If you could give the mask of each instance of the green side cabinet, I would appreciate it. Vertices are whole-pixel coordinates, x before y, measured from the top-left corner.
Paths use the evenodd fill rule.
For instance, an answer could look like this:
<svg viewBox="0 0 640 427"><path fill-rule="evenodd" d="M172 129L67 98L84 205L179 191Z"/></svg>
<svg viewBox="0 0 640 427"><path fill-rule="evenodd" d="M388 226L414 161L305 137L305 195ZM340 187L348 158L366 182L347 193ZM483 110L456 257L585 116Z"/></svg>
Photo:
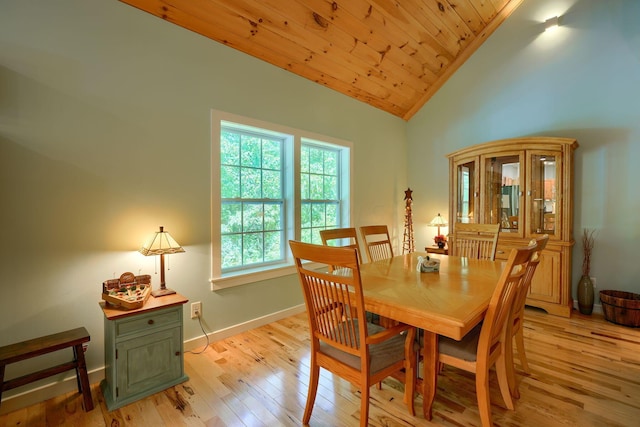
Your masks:
<svg viewBox="0 0 640 427"><path fill-rule="evenodd" d="M187 302L185 298L177 294L157 298L151 297L140 310L121 310L109 304L101 303L105 315L104 322L105 352L105 379L100 383L107 408L111 411L188 380L184 370L183 345L183 304Z"/></svg>

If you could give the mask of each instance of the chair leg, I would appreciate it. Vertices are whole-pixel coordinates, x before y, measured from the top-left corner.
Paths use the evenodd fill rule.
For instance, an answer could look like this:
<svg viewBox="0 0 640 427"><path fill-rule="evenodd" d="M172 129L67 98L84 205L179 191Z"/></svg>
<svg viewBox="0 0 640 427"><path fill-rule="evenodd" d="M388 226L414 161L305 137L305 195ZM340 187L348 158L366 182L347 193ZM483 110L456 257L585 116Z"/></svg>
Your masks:
<svg viewBox="0 0 640 427"><path fill-rule="evenodd" d="M514 352L513 344L513 340L506 339L503 357L498 359L497 363L504 363L506 368L507 376L507 381L509 393L512 398L517 398L520 396L516 396L517 390L517 383L513 352Z"/></svg>
<svg viewBox="0 0 640 427"><path fill-rule="evenodd" d="M370 388L365 384L367 384L366 380L365 380L361 389L361 399L360 422L360 427L367 427L368 425L369 402Z"/></svg>
<svg viewBox="0 0 640 427"><path fill-rule="evenodd" d="M408 410L411 416L415 416L414 400L415 396L415 387L417 375L417 367L418 353L414 350L414 346L416 331L416 329L412 328L407 335L405 346L405 379L404 400L407 404Z"/></svg>
<svg viewBox="0 0 640 427"><path fill-rule="evenodd" d="M310 365L310 376L307 399L306 405L302 420L304 425L308 425L312 412L315 401L319 379L319 373L320 369L315 360L315 356L312 354Z"/></svg>
<svg viewBox="0 0 640 427"><path fill-rule="evenodd" d="M503 353L498 359L495 366L498 379L499 386L503 399L506 405L509 410L514 410L514 404L510 389L511 383L509 376L509 368L508 364L511 364L511 368L513 366L512 359L508 357ZM513 378L514 383L516 378Z"/></svg>
<svg viewBox="0 0 640 427"><path fill-rule="evenodd" d="M434 333L425 331L424 336L424 345L422 350L423 354L423 380L422 384L423 406L423 415L425 419L430 421L432 418L432 407L437 387L438 361L438 335Z"/></svg>
<svg viewBox="0 0 640 427"><path fill-rule="evenodd" d="M491 415L489 384L489 374L488 369L479 369L476 373L476 391L478 403L479 413L481 420L482 426L487 427L493 427Z"/></svg>
<svg viewBox="0 0 640 427"><path fill-rule="evenodd" d="M530 370L526 356L524 342L523 330L521 326L515 335L516 346L521 363L523 371L529 374Z"/></svg>
<svg viewBox="0 0 640 427"><path fill-rule="evenodd" d="M509 349L507 349L508 365L508 371L509 387L511 396L516 399L520 399L520 395L517 382L515 369L512 342L510 342ZM515 333L514 338L517 350L523 369L526 373L530 373L529 367L527 361L524 346L524 341L522 327Z"/></svg>

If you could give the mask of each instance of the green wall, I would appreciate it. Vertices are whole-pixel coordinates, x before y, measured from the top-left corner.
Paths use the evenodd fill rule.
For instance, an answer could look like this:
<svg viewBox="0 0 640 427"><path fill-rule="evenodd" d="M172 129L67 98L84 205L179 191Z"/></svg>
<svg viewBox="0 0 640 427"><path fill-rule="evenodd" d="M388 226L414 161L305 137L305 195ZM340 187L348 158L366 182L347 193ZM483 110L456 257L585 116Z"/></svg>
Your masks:
<svg viewBox="0 0 640 427"><path fill-rule="evenodd" d="M640 26L640 3L633 0L526 0L409 123L114 0L0 1L0 236L0 345L83 325L93 336L87 354L90 371L103 367L102 314L99 308L101 282L127 271L151 275L155 287L159 280L153 258L144 258L135 249L162 224L188 251L171 257L166 283L193 301L202 301L206 330L219 331L303 303L296 278L286 277L215 292L210 292L210 109L216 109L352 141L354 145L354 226L380 222L389 224L400 248L406 187L414 189L413 217L417 248L429 244L435 231L425 225L436 213L448 214L448 165L444 155L462 147L486 141L524 135L577 137L576 166L575 231L588 227L599 229L591 267L600 289L611 288L640 292L634 280L640 273L639 263L632 258L640 230L640 198L634 184L640 180ZM543 21L552 15L563 15L563 25L553 37L542 32ZM185 340L202 335L197 321L185 318ZM580 271L581 245L574 252L574 284ZM8 377L33 367L28 365L8 369Z"/></svg>
<svg viewBox="0 0 640 427"><path fill-rule="evenodd" d="M155 288L159 282L153 257L144 257L135 251L162 224L187 251L170 257L167 285L202 305L206 330L217 331L304 303L295 275L215 292L210 291L211 262L210 169L211 148L210 117L212 108L354 142L354 221L356 226L376 222L387 223L402 239L403 199L406 186L406 123L400 119L119 2L102 0L0 1L0 223L2 227L0 250L0 345L84 325L93 337L87 354L90 371L104 366L102 316L99 305L102 282L126 271L151 275ZM185 340L203 335L197 320L185 319ZM6 375L13 376L44 361L10 367Z"/></svg>
<svg viewBox="0 0 640 427"><path fill-rule="evenodd" d="M409 183L419 197L430 200L428 204L414 211L414 218L423 220L422 224L414 223L417 240L430 240L435 231L424 225L438 212L448 213L448 166L446 154L463 147L487 141L520 136L539 135L577 138L580 147L576 150L574 237L577 241L573 254L573 288L581 275L582 255L581 231L584 227L597 229L591 273L597 280L597 290L614 289L640 293L640 264L636 259L640 230L637 214L640 208L640 166L640 4L636 0L526 0L407 125L409 156ZM544 20L561 15L561 26L554 32L544 32Z"/></svg>

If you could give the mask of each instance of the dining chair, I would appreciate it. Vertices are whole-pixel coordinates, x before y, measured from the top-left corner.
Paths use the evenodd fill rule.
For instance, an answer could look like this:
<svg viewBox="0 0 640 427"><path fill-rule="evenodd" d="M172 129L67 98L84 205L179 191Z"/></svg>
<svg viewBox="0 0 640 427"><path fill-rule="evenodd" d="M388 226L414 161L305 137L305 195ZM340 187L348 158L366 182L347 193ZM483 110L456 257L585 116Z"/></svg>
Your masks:
<svg viewBox="0 0 640 427"><path fill-rule="evenodd" d="M350 247L357 249L359 263L361 264L362 260L357 232L355 228L338 228L334 229L328 229L319 231L323 245L331 246ZM329 265L330 271L334 271L334 266Z"/></svg>
<svg viewBox="0 0 640 427"><path fill-rule="evenodd" d="M388 229L386 225L372 225L370 226L363 226L359 228L362 235L367 255L368 261L373 262L394 257Z"/></svg>
<svg viewBox="0 0 640 427"><path fill-rule="evenodd" d="M323 245L331 246L350 247L358 249L358 260L361 265L362 259L356 228L338 228L336 229L328 229L320 231L320 235ZM376 314L367 312L367 319L372 322L380 324L380 317ZM329 265L329 271L332 272L336 270L336 266ZM391 323L386 323L382 326L387 327ZM381 384L377 387L381 390Z"/></svg>
<svg viewBox="0 0 640 427"><path fill-rule="evenodd" d="M438 359L435 363L453 366L475 374L476 391L481 422L484 427L492 426L489 384L489 376L490 370L494 365L497 374L500 391L507 408L513 410L514 406L509 387L508 371L506 361L506 335L508 322L511 318L512 307L519 286L525 278L526 268L536 248L534 244L523 248L513 249L508 259L491 298L483 321L468 333L459 341L443 336L438 336ZM425 367L423 378L426 382L427 371ZM437 378L432 383L437 383Z"/></svg>
<svg viewBox="0 0 640 427"><path fill-rule="evenodd" d="M476 259L482 259L495 260L496 249L500 228L500 224L485 224L463 223L456 223L454 226L453 238L449 250L450 255L458 256Z"/></svg>
<svg viewBox="0 0 640 427"><path fill-rule="evenodd" d="M368 426L369 394L371 386L394 374L405 377L404 398L410 414L415 415L413 402L414 398L417 363L415 342L416 328L401 323L389 329L367 322L365 317L364 302L357 250L353 248L334 247L289 241L302 288L310 326L311 344L310 376L307 400L302 421L305 426L309 422L315 401L318 385L320 367L349 381L361 390L360 426ZM302 261L311 261L339 267L340 275L306 268Z"/></svg>
<svg viewBox="0 0 640 427"><path fill-rule="evenodd" d="M394 255L387 226L385 225L373 225L369 226L362 226L360 229L365 245L368 261L373 262L393 258ZM376 316L380 325L386 328L393 326L397 323L395 320L382 316Z"/></svg>
<svg viewBox="0 0 640 427"><path fill-rule="evenodd" d="M515 297L511 316L511 320L508 325L507 337L513 337L507 340L508 344L507 357L506 365L509 370L509 386L512 397L519 398L520 396L515 377L515 370L513 352L513 340L515 340L517 352L524 372L530 373L528 362L526 356L524 342L523 326L526 300L533 276L541 260L541 252L545 249L550 237L546 234L531 240L530 244L536 243L536 249L527 267L524 279L518 289Z"/></svg>

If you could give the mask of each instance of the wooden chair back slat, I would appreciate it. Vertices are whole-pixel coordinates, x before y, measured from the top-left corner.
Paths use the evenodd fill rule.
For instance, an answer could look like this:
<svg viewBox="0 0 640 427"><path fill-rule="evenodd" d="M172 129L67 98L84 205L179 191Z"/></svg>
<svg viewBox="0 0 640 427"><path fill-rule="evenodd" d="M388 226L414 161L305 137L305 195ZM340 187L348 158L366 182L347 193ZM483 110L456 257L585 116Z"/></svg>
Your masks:
<svg viewBox="0 0 640 427"><path fill-rule="evenodd" d="M508 346L506 364L509 371L509 387L512 396L516 398L520 396L515 377L515 369L513 361L513 340L515 337L516 346L523 370L528 373L530 372L524 346L523 324L525 311L526 300L532 279L537 268L540 263L542 251L546 248L549 238L546 234L531 240L529 245L536 244L536 250L527 266L524 278L517 290L512 308L511 319L508 323L508 328L506 333Z"/></svg>
<svg viewBox="0 0 640 427"><path fill-rule="evenodd" d="M323 245L330 246L348 247L357 249L359 263L362 263L361 251L360 248L357 233L355 228L337 228L335 229L320 230L320 235ZM334 266L330 266L331 271L335 270Z"/></svg>
<svg viewBox="0 0 640 427"><path fill-rule="evenodd" d="M369 262L373 262L394 257L393 251L387 226L385 225L374 225L370 226L363 226L359 228L362 235Z"/></svg>
<svg viewBox="0 0 640 427"><path fill-rule="evenodd" d="M459 256L475 259L482 259L495 260L495 256L500 228L500 224L478 224L456 223L454 227L454 233L449 246L450 255Z"/></svg>
<svg viewBox="0 0 640 427"><path fill-rule="evenodd" d="M528 264L535 249L535 245L526 248L518 249L513 249L508 261L505 269L492 296L483 324L483 330L481 334L478 347L478 351L488 355L497 342L503 339L504 334L507 322L511 313L513 306L519 287L524 281ZM488 335L483 338L483 334ZM486 329L490 332L485 333Z"/></svg>

